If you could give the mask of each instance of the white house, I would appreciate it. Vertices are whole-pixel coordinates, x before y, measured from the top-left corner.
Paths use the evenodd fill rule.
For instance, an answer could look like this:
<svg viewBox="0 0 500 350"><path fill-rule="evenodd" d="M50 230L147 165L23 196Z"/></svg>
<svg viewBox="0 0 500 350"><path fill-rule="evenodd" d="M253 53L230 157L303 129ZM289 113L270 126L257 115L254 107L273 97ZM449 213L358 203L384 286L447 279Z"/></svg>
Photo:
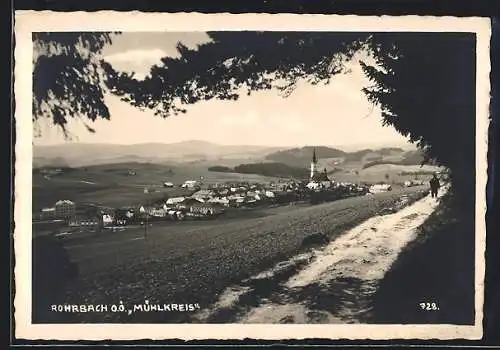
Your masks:
<svg viewBox="0 0 500 350"><path fill-rule="evenodd" d="M203 199L209 199L214 196L214 192L210 190L201 189L193 194L192 197L192 198L205 200Z"/></svg>
<svg viewBox="0 0 500 350"><path fill-rule="evenodd" d="M167 205L172 205L180 203L184 201L185 199L185 197L171 197L173 198L168 198L166 202Z"/></svg>
<svg viewBox="0 0 500 350"><path fill-rule="evenodd" d="M372 185L369 190L370 193L378 193L390 191L392 190L392 186L388 184L375 184L377 185Z"/></svg>
<svg viewBox="0 0 500 350"><path fill-rule="evenodd" d="M253 191L247 191L246 194L247 198L248 197L254 198L257 194Z"/></svg>
<svg viewBox="0 0 500 350"><path fill-rule="evenodd" d="M105 226L110 225L113 223L113 218L112 216L108 214L104 214L102 218L103 222L104 227Z"/></svg>
<svg viewBox="0 0 500 350"><path fill-rule="evenodd" d="M90 227L94 228L98 226L99 224L98 218L92 218L80 217L76 216L78 217L73 217L68 221L68 225L71 227Z"/></svg>
<svg viewBox="0 0 500 350"><path fill-rule="evenodd" d="M188 180L184 182L181 186L183 188L193 188L197 185L197 181L193 180Z"/></svg>
<svg viewBox="0 0 500 350"><path fill-rule="evenodd" d="M265 196L269 198L274 198L275 196L274 192L270 191L265 191Z"/></svg>
<svg viewBox="0 0 500 350"><path fill-rule="evenodd" d="M230 201L229 200L228 198L224 197L220 198L212 198L206 202L211 203L217 203L226 206L228 206Z"/></svg>
<svg viewBox="0 0 500 350"><path fill-rule="evenodd" d="M321 183L315 182L310 182L305 186L309 189L314 190L319 189L321 185L319 184Z"/></svg>
<svg viewBox="0 0 500 350"><path fill-rule="evenodd" d="M56 209L54 208L44 208L41 210L41 214L42 218L46 219L49 218L54 218L56 215Z"/></svg>
<svg viewBox="0 0 500 350"><path fill-rule="evenodd" d="M76 207L75 203L69 200L60 200L55 203L55 207L56 215L60 217L66 217L73 216L75 212Z"/></svg>

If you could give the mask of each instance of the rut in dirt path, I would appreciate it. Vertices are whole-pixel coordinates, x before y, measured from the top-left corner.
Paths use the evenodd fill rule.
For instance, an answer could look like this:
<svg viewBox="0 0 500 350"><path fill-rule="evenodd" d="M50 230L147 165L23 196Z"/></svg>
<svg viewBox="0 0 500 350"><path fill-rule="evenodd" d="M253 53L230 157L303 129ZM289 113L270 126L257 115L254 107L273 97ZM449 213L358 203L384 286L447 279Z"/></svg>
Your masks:
<svg viewBox="0 0 500 350"><path fill-rule="evenodd" d="M255 276L244 281L239 285L227 289L211 309L205 310L196 316L197 322L269 323L366 323L372 307L371 302L379 283L405 246L415 239L418 233L418 228L437 207L438 201L434 198L427 196L395 213L373 217L345 233L327 245L324 249L311 251L297 256ZM447 189L442 189L439 198L445 193Z"/></svg>

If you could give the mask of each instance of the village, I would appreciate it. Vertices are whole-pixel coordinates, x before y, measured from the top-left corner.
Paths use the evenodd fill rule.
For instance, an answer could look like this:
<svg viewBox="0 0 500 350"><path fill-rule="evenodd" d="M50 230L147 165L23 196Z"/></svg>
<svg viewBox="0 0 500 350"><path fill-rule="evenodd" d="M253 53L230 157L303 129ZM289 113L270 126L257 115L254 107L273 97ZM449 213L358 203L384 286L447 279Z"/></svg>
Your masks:
<svg viewBox="0 0 500 350"><path fill-rule="evenodd" d="M392 190L392 185L383 183L373 184L356 184L345 182L339 182L329 178L325 169L318 171L318 160L314 150L310 166L310 176L308 180L289 180L285 179L267 183L254 183L246 181L211 183L206 183L202 180L187 180L179 185L171 182L164 182L161 186L167 189L181 188L186 195L165 195L161 198L130 206L115 208L106 207L93 203L79 203L66 199L59 200L51 207L43 208L40 213L35 213L34 222L58 223L60 228L71 229L80 229L93 232L100 232L104 229L114 229L131 225L151 225L155 222L162 221L208 220L224 217L227 212L234 212L239 210L265 208L276 206L292 206L299 203L307 203L312 205L354 196L369 195ZM144 194L156 190L152 188L144 187ZM407 182L404 186L409 187L420 183Z"/></svg>

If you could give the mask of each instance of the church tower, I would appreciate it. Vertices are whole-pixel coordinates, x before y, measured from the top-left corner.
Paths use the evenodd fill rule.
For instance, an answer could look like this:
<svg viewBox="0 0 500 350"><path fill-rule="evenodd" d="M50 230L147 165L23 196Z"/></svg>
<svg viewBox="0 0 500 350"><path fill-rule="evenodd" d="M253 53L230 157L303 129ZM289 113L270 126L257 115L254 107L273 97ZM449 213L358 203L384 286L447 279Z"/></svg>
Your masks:
<svg viewBox="0 0 500 350"><path fill-rule="evenodd" d="M316 170L317 164L317 159L316 155L315 148L313 148L313 155L312 160L310 166L310 179L312 180L314 176L316 174L317 168Z"/></svg>

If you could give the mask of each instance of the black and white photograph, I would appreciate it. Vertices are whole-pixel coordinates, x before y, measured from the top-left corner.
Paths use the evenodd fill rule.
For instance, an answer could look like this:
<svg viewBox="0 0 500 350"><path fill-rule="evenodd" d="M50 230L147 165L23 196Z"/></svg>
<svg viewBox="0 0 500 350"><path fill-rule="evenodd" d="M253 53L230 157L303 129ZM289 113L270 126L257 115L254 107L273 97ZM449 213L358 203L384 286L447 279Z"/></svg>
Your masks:
<svg viewBox="0 0 500 350"><path fill-rule="evenodd" d="M486 159L489 92L489 19L478 18L244 15L88 13L61 13L22 11L16 14L16 176L15 180L16 332L33 339L248 338L400 338L481 338L484 267Z"/></svg>

